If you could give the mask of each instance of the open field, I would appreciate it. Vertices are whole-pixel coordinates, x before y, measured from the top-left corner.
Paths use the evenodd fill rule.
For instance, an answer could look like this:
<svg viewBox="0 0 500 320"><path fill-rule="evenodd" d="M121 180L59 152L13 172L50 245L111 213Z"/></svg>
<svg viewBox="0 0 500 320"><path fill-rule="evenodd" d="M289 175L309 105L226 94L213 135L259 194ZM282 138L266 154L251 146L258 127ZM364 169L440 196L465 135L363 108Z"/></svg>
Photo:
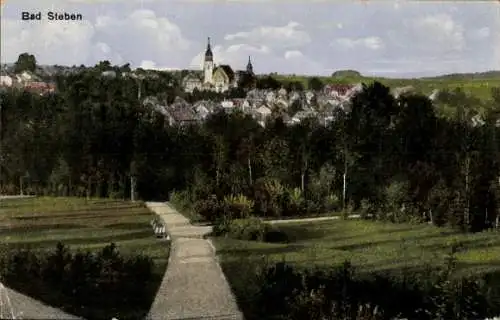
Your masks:
<svg viewBox="0 0 500 320"><path fill-rule="evenodd" d="M36 198L0 200L0 232L1 250L12 250L18 248L29 248L33 250L53 250L59 241L68 246L72 250L82 249L96 251L114 242L121 253L126 256L140 254L149 256L155 261L154 280L151 290L151 301L152 301L165 271L168 257L168 246L156 238L149 224L154 215L140 202L134 203L116 200L71 198L55 198L41 197ZM43 301L45 297L34 297ZM149 310L136 310L141 313Z"/></svg>
<svg viewBox="0 0 500 320"><path fill-rule="evenodd" d="M344 84L369 83L377 81L391 88L409 86L413 86L417 91L428 95L435 89L443 90L448 89L461 88L466 92L482 100L488 100L491 96L491 88L500 88L500 76L493 76L489 78L482 78L478 79L438 77L434 78L400 79L369 77L344 77L340 78L334 77L318 77L326 84ZM303 76L292 76L278 75L274 77L281 81L300 81L307 89L307 85L309 77Z"/></svg>
<svg viewBox="0 0 500 320"><path fill-rule="evenodd" d="M214 239L219 256L226 262L237 260L242 257L257 258L265 257L271 261L285 261L304 267L315 265L321 266L341 263L349 259L355 265L366 271L377 271L423 266L427 263L434 264L443 263L445 256L449 254L453 244L460 244L457 255L460 268L482 272L491 271L500 269L500 238L497 233L487 232L472 234L461 234L452 230L425 225L392 224L359 220L336 220L315 222L287 224L280 225L280 229L289 235L289 243L285 244L268 243L234 240L226 238L218 238Z"/></svg>
<svg viewBox="0 0 500 320"><path fill-rule="evenodd" d="M73 249L88 249L93 250L102 248L112 242L116 243L121 252L128 254L142 253L152 257L159 262L166 262L165 245L156 239L149 224L154 215L141 203L133 203L121 201L97 199L89 200L78 198L42 198L17 199L15 200L0 200L0 238L3 244L11 248L28 246L33 249L53 249L59 240Z"/></svg>
<svg viewBox="0 0 500 320"><path fill-rule="evenodd" d="M269 243L235 240L227 238L214 238L213 241L216 246L221 265L245 315L246 319L259 319L258 306L253 302L260 289L259 280L256 276L263 265L284 261L300 268L337 266L349 259L359 272L398 272L404 269L421 270L427 266L443 266L446 258L451 252L451 247L455 244L460 245L456 254L458 270L457 275L487 273L500 270L500 238L496 232L488 232L473 234L461 234L452 230L425 225L393 224L360 220L335 220L303 223L280 224L280 229L287 233L289 240L286 244Z"/></svg>

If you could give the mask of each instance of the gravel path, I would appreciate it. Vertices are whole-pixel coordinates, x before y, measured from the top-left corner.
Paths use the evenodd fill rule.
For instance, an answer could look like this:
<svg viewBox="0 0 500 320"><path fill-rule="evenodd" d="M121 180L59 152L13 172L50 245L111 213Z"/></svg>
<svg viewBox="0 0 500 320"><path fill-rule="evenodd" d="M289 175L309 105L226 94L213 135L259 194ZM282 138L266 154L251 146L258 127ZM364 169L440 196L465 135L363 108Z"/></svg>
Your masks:
<svg viewBox="0 0 500 320"><path fill-rule="evenodd" d="M32 195L0 195L0 200L6 199L4 200L12 199L16 199L31 198L36 197Z"/></svg>
<svg viewBox="0 0 500 320"><path fill-rule="evenodd" d="M78 317L68 314L59 309L48 306L41 302L13 290L5 287L0 282L0 319L41 319L39 320L54 319L66 320L75 319L83 319Z"/></svg>
<svg viewBox="0 0 500 320"><path fill-rule="evenodd" d="M342 218L339 216L329 216L327 217L320 217L306 218L290 219L286 219L272 220L264 221L270 224L279 224L296 223L313 222L326 221L337 220ZM358 214L353 214L355 215L349 215L348 218L351 219L358 219L362 217Z"/></svg>
<svg viewBox="0 0 500 320"><path fill-rule="evenodd" d="M160 217L163 221L172 240L171 250L167 269L147 319L155 320L194 319L231 320L244 320L238 308L234 297L216 258L214 248L210 240L203 239L204 235L211 232L211 226L192 226L190 221L166 203L148 202L147 206Z"/></svg>

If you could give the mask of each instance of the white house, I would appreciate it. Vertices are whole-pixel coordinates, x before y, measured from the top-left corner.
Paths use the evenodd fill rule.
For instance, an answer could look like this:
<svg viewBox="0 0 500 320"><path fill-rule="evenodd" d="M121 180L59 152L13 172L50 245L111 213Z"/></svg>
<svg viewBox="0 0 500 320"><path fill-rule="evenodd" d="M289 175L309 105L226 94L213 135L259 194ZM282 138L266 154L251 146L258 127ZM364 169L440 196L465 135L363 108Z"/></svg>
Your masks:
<svg viewBox="0 0 500 320"><path fill-rule="evenodd" d="M274 101L276 97L275 93L272 91L270 91L265 94L265 101L270 103Z"/></svg>
<svg viewBox="0 0 500 320"><path fill-rule="evenodd" d="M255 110L258 120L263 121L271 115L272 111L269 107L265 105L261 105L260 107Z"/></svg>
<svg viewBox="0 0 500 320"><path fill-rule="evenodd" d="M194 110L198 116L199 119L202 120L206 119L210 114L210 112L204 103L197 104L199 105L194 106Z"/></svg>
<svg viewBox="0 0 500 320"><path fill-rule="evenodd" d="M11 77L7 75L1 75L0 78L0 86L10 87L12 86L14 82L12 78L13 77Z"/></svg>
<svg viewBox="0 0 500 320"><path fill-rule="evenodd" d="M26 71L24 71L20 74L16 74L17 80L18 82L22 82L22 83L34 80L36 80L34 76L30 72Z"/></svg>
<svg viewBox="0 0 500 320"><path fill-rule="evenodd" d="M116 78L117 75L115 71L111 70L107 70L109 71L103 71L101 74L102 77L112 78Z"/></svg>
<svg viewBox="0 0 500 320"><path fill-rule="evenodd" d="M226 110L232 109L234 108L234 104L233 101L229 100L225 100L221 102L221 106Z"/></svg>
<svg viewBox="0 0 500 320"><path fill-rule="evenodd" d="M315 96L315 93L311 91L306 91L305 93L305 97L308 104L310 104L312 100Z"/></svg>
<svg viewBox="0 0 500 320"><path fill-rule="evenodd" d="M278 96L284 98L288 97L287 96L287 92L286 89L282 88L279 90L278 91Z"/></svg>
<svg viewBox="0 0 500 320"><path fill-rule="evenodd" d="M298 111L291 119L293 123L298 123L308 118L315 117L317 114L317 112L313 111Z"/></svg>

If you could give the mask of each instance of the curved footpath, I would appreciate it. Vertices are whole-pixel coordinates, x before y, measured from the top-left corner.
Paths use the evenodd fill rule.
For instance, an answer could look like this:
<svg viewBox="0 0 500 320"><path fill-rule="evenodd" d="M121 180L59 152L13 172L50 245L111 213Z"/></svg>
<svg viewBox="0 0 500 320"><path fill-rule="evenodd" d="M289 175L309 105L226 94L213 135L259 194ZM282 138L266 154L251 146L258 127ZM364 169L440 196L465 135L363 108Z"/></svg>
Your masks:
<svg viewBox="0 0 500 320"><path fill-rule="evenodd" d="M172 240L169 260L166 272L151 308L148 318L152 320L197 319L228 320L244 320L243 315L239 310L234 296L216 258L215 250L210 240L202 238L212 231L210 226L192 226L188 220L167 203L159 202L146 202L146 206L158 216L164 222L166 229Z"/></svg>
<svg viewBox="0 0 500 320"><path fill-rule="evenodd" d="M303 218L291 219L266 220L263 221L270 224L283 224L302 223L317 222L321 221L325 221L338 220L342 218L341 216L327 216L323 217ZM348 215L348 219L358 219L362 216L358 214Z"/></svg>

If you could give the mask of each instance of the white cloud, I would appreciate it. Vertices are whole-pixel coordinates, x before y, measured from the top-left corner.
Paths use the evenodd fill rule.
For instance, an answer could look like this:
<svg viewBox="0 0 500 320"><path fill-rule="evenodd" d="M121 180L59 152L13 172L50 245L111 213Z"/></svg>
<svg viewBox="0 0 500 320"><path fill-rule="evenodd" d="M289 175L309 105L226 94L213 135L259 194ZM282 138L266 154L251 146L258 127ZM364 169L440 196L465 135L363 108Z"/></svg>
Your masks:
<svg viewBox="0 0 500 320"><path fill-rule="evenodd" d="M159 70L163 71L174 70L179 70L179 68L165 67L161 67L157 66L155 62L150 60L143 60L138 67L147 70Z"/></svg>
<svg viewBox="0 0 500 320"><path fill-rule="evenodd" d="M394 9L397 10L400 8L400 2L402 1L398 0L395 0L393 6Z"/></svg>
<svg viewBox="0 0 500 320"><path fill-rule="evenodd" d="M304 56L301 51L296 50L292 50L290 51L286 51L284 55L284 58L288 60L300 58L303 58Z"/></svg>
<svg viewBox="0 0 500 320"><path fill-rule="evenodd" d="M156 69L156 63L150 60L143 60L140 65L139 67L143 69Z"/></svg>
<svg viewBox="0 0 500 320"><path fill-rule="evenodd" d="M218 45L212 48L214 63L217 64L229 64L235 69L244 69L248 61L249 56L253 57L253 60L268 59L271 54L270 48L266 46L254 46L246 44L236 44L225 47ZM205 49L193 57L189 67L195 69L201 69L203 64Z"/></svg>
<svg viewBox="0 0 500 320"><path fill-rule="evenodd" d="M91 23L87 21L68 23L34 23L30 24L20 20L10 19L3 19L2 24L2 35L1 56L3 62L10 62L15 61L20 53L27 52L35 54L38 60L45 63L56 64L79 64L85 62L91 52L102 49L102 44L92 44L92 38L96 30Z"/></svg>
<svg viewBox="0 0 500 320"><path fill-rule="evenodd" d="M495 32L492 40L493 46L492 63L492 67L496 70L500 70L500 32ZM493 30L500 30L500 18L495 19L495 25L493 26ZM497 17L500 17L500 5L498 5L494 10L496 11Z"/></svg>
<svg viewBox="0 0 500 320"><path fill-rule="evenodd" d="M247 43L255 45L256 44L261 44L284 47L297 47L302 46L311 42L311 37L306 31L302 30L302 25L296 22L292 21L286 25L281 27L269 26L264 26L253 29L249 31L245 31L226 35L224 40L230 41L243 40Z"/></svg>
<svg viewBox="0 0 500 320"><path fill-rule="evenodd" d="M464 34L464 28L460 24L455 22L451 16L445 13L441 14L430 15L414 20L411 25L412 37L412 41L427 51L438 51L442 53L451 52L460 52L465 48L466 44Z"/></svg>
<svg viewBox="0 0 500 320"><path fill-rule="evenodd" d="M112 38L120 37L123 39L134 39L133 47L139 48L143 51L152 51L156 53L164 53L176 51L180 51L188 49L190 44L184 37L179 27L164 17L157 16L155 12L150 10L135 10L124 19L108 16L102 16L97 19L96 27L98 27L100 32L107 34ZM128 41L123 41L123 52L131 45Z"/></svg>
<svg viewBox="0 0 500 320"><path fill-rule="evenodd" d="M384 43L381 38L377 37L367 37L363 38L354 39L350 38L340 38L336 40L334 44L331 45L335 47L335 43L343 47L351 49L353 48L362 47L372 50L378 50L383 48L384 47Z"/></svg>
<svg viewBox="0 0 500 320"><path fill-rule="evenodd" d="M480 39L478 40L489 38L491 33L489 27L482 27L484 28L477 29L472 31L471 34L474 39Z"/></svg>
<svg viewBox="0 0 500 320"><path fill-rule="evenodd" d="M100 42L99 42L95 44L96 49L97 49L104 54L109 54L111 51L111 49L108 44Z"/></svg>
<svg viewBox="0 0 500 320"><path fill-rule="evenodd" d="M189 48L190 43L184 37L179 27L164 17L157 16L152 10L136 10L127 15L121 17L108 15L96 17L94 24L91 20L85 20L80 22L54 23L43 21L36 23L28 23L15 19L2 19L2 42L1 51L2 61L11 62L16 60L18 55L23 52L33 53L42 64L93 64L100 60L109 60L113 63L120 64L125 61L134 63L134 58L141 57L161 63L174 57L182 56L183 52Z"/></svg>
<svg viewBox="0 0 500 320"><path fill-rule="evenodd" d="M254 46L247 44L238 44L227 46L216 46L212 48L214 60L215 64L228 64L235 70L245 70L249 55L251 57L255 72L260 73L264 70L271 72L281 70L286 70L286 73L304 74L302 73L316 74L324 71L324 67L304 55L300 51L294 50L287 51L283 54L278 54L266 46ZM195 56L191 61L190 68L201 71L204 57L204 50Z"/></svg>

